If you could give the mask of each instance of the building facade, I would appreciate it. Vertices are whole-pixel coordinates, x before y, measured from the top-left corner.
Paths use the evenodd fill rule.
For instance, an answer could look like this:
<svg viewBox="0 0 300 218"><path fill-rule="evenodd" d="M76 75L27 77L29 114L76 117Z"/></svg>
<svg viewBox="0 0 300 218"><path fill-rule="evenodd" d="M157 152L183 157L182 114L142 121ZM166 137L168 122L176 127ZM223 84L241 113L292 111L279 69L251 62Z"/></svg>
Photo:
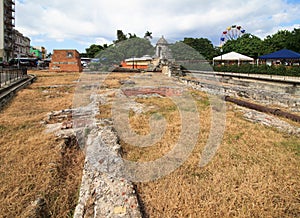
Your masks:
<svg viewBox="0 0 300 218"><path fill-rule="evenodd" d="M15 0L0 0L0 60L4 61L8 61L10 59L14 57L14 39L13 30L15 26Z"/></svg>
<svg viewBox="0 0 300 218"><path fill-rule="evenodd" d="M32 48L32 52L36 54L34 55L39 58L44 59L46 58L47 52L46 48L42 46L35 46L33 47Z"/></svg>
<svg viewBox="0 0 300 218"><path fill-rule="evenodd" d="M49 66L49 70L59 72L82 72L81 60L79 52L76 50L53 50L53 53L50 65Z"/></svg>
<svg viewBox="0 0 300 218"><path fill-rule="evenodd" d="M147 69L152 65L153 59L149 56L144 56L142 57L137 58L133 58L125 59L122 63L121 61L121 66L122 68L133 69Z"/></svg>
<svg viewBox="0 0 300 218"><path fill-rule="evenodd" d="M172 57L171 51L170 50L168 46L169 46L169 44L166 39L165 39L163 35L157 42L156 47L156 57L160 59L171 59Z"/></svg>
<svg viewBox="0 0 300 218"><path fill-rule="evenodd" d="M28 57L30 54L30 39L27 37L23 35L23 34L16 30L14 30L14 45L14 57Z"/></svg>

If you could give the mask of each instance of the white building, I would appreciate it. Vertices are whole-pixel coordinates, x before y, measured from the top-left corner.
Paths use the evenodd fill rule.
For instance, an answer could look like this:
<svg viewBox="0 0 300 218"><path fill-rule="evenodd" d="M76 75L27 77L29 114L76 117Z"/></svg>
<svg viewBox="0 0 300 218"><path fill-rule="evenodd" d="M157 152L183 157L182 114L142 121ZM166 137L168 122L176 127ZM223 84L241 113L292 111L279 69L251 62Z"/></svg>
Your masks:
<svg viewBox="0 0 300 218"><path fill-rule="evenodd" d="M13 29L15 25L15 0L0 0L0 60L7 61L14 56L14 44Z"/></svg>

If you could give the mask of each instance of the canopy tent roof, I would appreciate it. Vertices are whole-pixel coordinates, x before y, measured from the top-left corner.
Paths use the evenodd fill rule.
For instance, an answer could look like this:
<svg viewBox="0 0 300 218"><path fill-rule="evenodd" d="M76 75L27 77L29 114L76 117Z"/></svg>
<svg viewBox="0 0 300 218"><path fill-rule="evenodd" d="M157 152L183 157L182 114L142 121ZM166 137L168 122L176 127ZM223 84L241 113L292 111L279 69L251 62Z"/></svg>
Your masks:
<svg viewBox="0 0 300 218"><path fill-rule="evenodd" d="M225 54L224 54L213 58L214 61L228 60L228 61L232 60L235 61L254 61L254 59L250 57L240 54L236 52L230 52Z"/></svg>
<svg viewBox="0 0 300 218"><path fill-rule="evenodd" d="M259 59L300 59L300 54L296 52L295 52L287 49L283 49L269 54L264 55L259 57Z"/></svg>

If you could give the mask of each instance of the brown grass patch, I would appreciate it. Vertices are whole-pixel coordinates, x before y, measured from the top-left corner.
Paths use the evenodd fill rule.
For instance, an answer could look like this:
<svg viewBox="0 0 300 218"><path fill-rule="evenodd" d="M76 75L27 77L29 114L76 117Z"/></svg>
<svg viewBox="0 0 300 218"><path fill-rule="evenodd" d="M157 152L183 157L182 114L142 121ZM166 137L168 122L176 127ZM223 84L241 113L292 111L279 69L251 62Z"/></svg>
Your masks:
<svg viewBox="0 0 300 218"><path fill-rule="evenodd" d="M154 160L164 155L172 149L178 139L178 136L180 132L180 116L175 104L169 99L165 98L152 97L147 99L143 98L137 98L135 102L141 103L145 105L151 109L146 112L141 114L137 114L133 113L130 117L129 122L131 127L137 134L141 135L145 135L149 134L150 130L149 121L151 115L154 115L154 113L158 113L162 115L165 119L167 123L165 133L162 139L151 147L140 148L133 145L130 145L121 140L121 144L124 154L124 158L134 161L149 161Z"/></svg>
<svg viewBox="0 0 300 218"><path fill-rule="evenodd" d="M281 133L275 129L252 123L245 120L240 111L228 103L226 127L222 142L215 156L207 166L200 168L199 163L202 152L210 132L211 120L210 102L205 93L191 89L190 91L196 102L200 115L200 132L197 145L185 163L169 175L155 181L136 184L141 204L145 217L298 217L300 213L300 178L299 174L300 166L300 141L299 137ZM180 123L178 112L166 98L136 98L137 102L146 105L147 111L141 114L135 114L132 110L129 115L131 128L139 134L144 135L149 133L149 118L153 113L158 112L163 115L168 122L167 130L161 141L151 147L139 148L121 141L124 152L124 158L134 161L147 161L154 160L166 154L177 140L180 132Z"/></svg>
<svg viewBox="0 0 300 218"><path fill-rule="evenodd" d="M300 141L298 137L291 137L269 128L246 121L234 109L227 111L227 122L223 141L216 155L210 163L204 168L199 168L199 159L206 142L210 126L210 111L207 103L208 99L199 92L193 90L192 94L197 101L201 117L201 132L197 145L188 160L179 168L169 175L156 181L137 184L137 188L147 217L297 217L300 213L299 192L300 188L299 175L299 157L296 152L299 148ZM163 155L163 151L155 150L155 156Z"/></svg>
<svg viewBox="0 0 300 218"><path fill-rule="evenodd" d="M299 149L300 142L299 137L288 135L258 124L254 124L243 119L241 113L233 107L228 107L227 115L226 128L222 143L213 159L207 166L200 168L199 161L210 131L211 113L209 100L204 93L198 91L190 90L197 104L200 115L200 123L201 129L197 144L191 155L185 163L171 174L156 181L136 184L145 217L297 217L300 213L300 202ZM180 121L177 110L173 108L166 98L144 98L135 100L153 109L141 114L130 113L130 125L137 133L144 135L149 133L149 116L157 111L164 115L168 122L168 128L162 140L150 148L138 148L121 141L124 152L124 158L135 161L147 161L154 160L166 154L177 140L180 132Z"/></svg>
<svg viewBox="0 0 300 218"><path fill-rule="evenodd" d="M24 217L30 207L31 203L40 197L44 198L47 204L48 210L51 217L66 217L71 216L77 202L78 191L81 181L81 176L84 158L83 153L74 146L66 147L63 141L57 139L50 134L44 134L45 127L40 123L45 117L48 112L67 108L71 108L75 82L79 78L79 73L51 73L34 71L38 78L36 82L24 89L18 92L16 97L1 111L0 122L0 131L1 135L0 142L0 198L1 202L0 213L2 217ZM65 87L60 85L69 85ZM57 86L52 88L48 86Z"/></svg>
<svg viewBox="0 0 300 218"><path fill-rule="evenodd" d="M112 106L111 104L103 104L99 106L99 114L97 115L96 116L97 119L104 119L111 118L112 114L111 110Z"/></svg>
<svg viewBox="0 0 300 218"><path fill-rule="evenodd" d="M132 73L112 73L108 74L103 83L106 88L120 88L121 86L120 80L124 80L128 79L131 75L135 75Z"/></svg>

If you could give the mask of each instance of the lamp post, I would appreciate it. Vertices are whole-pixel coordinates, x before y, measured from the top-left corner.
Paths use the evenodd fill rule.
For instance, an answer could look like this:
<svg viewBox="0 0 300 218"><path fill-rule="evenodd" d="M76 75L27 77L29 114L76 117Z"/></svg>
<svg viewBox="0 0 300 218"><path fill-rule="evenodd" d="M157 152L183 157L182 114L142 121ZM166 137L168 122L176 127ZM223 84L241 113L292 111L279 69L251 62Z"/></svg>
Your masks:
<svg viewBox="0 0 300 218"><path fill-rule="evenodd" d="M134 70L134 55L133 58L133 63L132 67Z"/></svg>
<svg viewBox="0 0 300 218"><path fill-rule="evenodd" d="M222 55L223 51L222 47L220 48L221 54L221 66L222 64Z"/></svg>

